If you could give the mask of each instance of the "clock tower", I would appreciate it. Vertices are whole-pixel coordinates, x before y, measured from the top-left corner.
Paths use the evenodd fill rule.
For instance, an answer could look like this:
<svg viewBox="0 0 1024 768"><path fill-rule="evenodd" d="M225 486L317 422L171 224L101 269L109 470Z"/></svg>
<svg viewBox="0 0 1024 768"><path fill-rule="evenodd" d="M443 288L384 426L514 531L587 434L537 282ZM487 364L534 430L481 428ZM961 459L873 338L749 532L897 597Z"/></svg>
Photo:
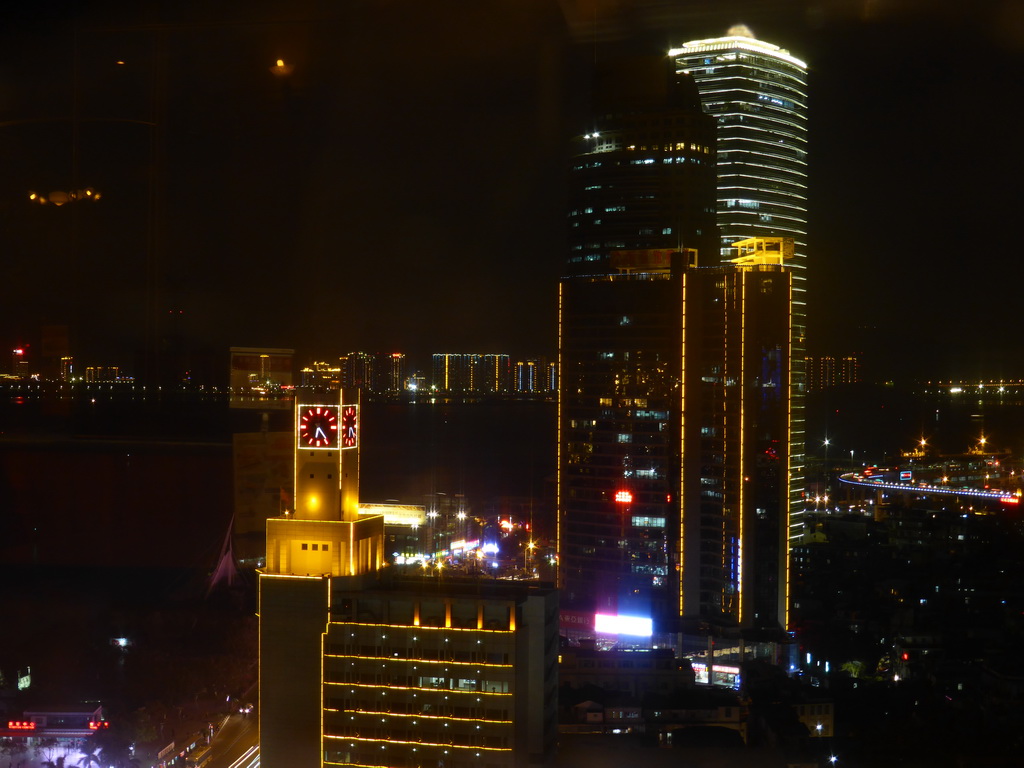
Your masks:
<svg viewBox="0 0 1024 768"><path fill-rule="evenodd" d="M383 566L384 530L383 515L359 515L358 477L360 436L359 397L347 400L338 392L331 398L304 393L296 395L294 428L295 508L267 521L266 566L259 572L261 764L283 768L322 768L320 723L323 709L322 642L331 617L331 591L340 588L358 589L372 581Z"/></svg>
<svg viewBox="0 0 1024 768"><path fill-rule="evenodd" d="M360 516L358 491L360 427L358 398L346 403L344 397L329 401L309 395L299 395L295 407L295 451L294 508L281 516L267 520L267 559L265 572L294 575L325 574L332 576L353 576L378 570L383 564L383 518L379 516Z"/></svg>
<svg viewBox="0 0 1024 768"><path fill-rule="evenodd" d="M293 512L295 519L340 520L358 520L359 422L359 403L331 404L302 402L295 405L295 508Z"/></svg>

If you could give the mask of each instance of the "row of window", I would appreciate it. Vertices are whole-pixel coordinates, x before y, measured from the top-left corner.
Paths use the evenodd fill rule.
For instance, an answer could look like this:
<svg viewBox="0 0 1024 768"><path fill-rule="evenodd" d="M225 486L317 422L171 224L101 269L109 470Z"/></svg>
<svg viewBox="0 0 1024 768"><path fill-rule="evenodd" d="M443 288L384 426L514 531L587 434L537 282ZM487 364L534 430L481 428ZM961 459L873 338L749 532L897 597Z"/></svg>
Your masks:
<svg viewBox="0 0 1024 768"><path fill-rule="evenodd" d="M324 674L324 682L336 684L353 684L402 686L424 690L438 690L468 693L483 693L506 694L510 692L510 685L508 681L498 680L481 680L466 678L431 677L416 675L406 675L377 670L372 671L361 668L357 669L328 669Z"/></svg>
<svg viewBox="0 0 1024 768"><path fill-rule="evenodd" d="M508 736L471 733L460 734L455 732L442 734L437 732L425 734L421 728L407 730L388 727L358 727L350 726L337 728L325 733L325 737L339 739L353 738L385 742L408 742L414 744L460 747L482 747L496 749L510 749L510 740ZM380 760L381 755L377 752L376 759ZM442 726L440 731L450 731ZM368 765L380 765L379 761Z"/></svg>
<svg viewBox="0 0 1024 768"><path fill-rule="evenodd" d="M328 655L371 657L385 657L403 660L438 661L454 663L480 663L506 665L510 664L508 652L485 650L460 650L448 648L400 647L346 643L328 643L325 650Z"/></svg>
<svg viewBox="0 0 1024 768"><path fill-rule="evenodd" d="M325 763L329 765L378 765L382 758L379 749L353 749L347 750L329 750L324 753ZM444 768L507 768L511 763L497 762L482 762L474 756L470 758L462 759L446 755L444 759ZM423 764L423 760L419 757L415 751L409 754L406 760L397 759L393 748L388 756L388 764L400 768L404 766L417 767Z"/></svg>
<svg viewBox="0 0 1024 768"><path fill-rule="evenodd" d="M509 710L502 708L475 706L451 706L446 704L443 708L434 704L415 701L402 701L393 696L386 698L345 698L333 697L325 699L325 707L347 712L358 712L374 714L415 715L426 715L432 717L444 717L506 721L510 719Z"/></svg>

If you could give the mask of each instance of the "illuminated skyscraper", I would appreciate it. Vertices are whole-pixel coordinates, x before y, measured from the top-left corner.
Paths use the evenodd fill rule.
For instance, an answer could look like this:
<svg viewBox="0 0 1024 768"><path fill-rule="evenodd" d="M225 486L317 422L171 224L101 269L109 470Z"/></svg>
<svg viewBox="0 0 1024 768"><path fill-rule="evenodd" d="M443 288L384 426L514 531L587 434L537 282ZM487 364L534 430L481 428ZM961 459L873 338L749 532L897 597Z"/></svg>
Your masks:
<svg viewBox="0 0 1024 768"><path fill-rule="evenodd" d="M724 257L729 256L728 246L737 240L760 236L791 237L795 243L793 264L796 307L802 306L805 288L807 211L807 65L779 46L755 39L746 26L733 27L725 37L693 41L670 51L679 72L695 80L705 111L717 120L718 218Z"/></svg>
<svg viewBox="0 0 1024 768"><path fill-rule="evenodd" d="M506 354L457 354L439 353L433 355L432 362L433 376L432 385L436 391L454 394L500 394L512 391L512 369L510 356Z"/></svg>
<svg viewBox="0 0 1024 768"><path fill-rule="evenodd" d="M799 536L801 526L800 508L803 497L804 395L806 391L804 359L806 347L807 195L807 64L776 45L756 39L748 28L740 24L730 29L725 37L690 41L669 52L680 75L694 79L705 111L717 121L717 219L724 260L731 255L730 246L738 240L755 237L789 237L796 243L792 260L786 264L793 272L794 368L794 395L792 421L794 469L790 482L791 502L794 509L792 537Z"/></svg>
<svg viewBox="0 0 1024 768"><path fill-rule="evenodd" d="M571 610L653 618L655 634L748 631L751 638L778 639L787 622L789 496L787 478L792 470L790 412L792 400L792 273L785 264L793 252L791 239L769 238L738 242L740 255L727 266L700 267L695 252L676 253L666 262L659 251L611 253L606 275L565 277L560 290L560 370L558 484L560 584L564 606Z"/></svg>
<svg viewBox="0 0 1024 768"><path fill-rule="evenodd" d="M557 736L557 598L554 589L518 582L447 575L442 568L384 566L384 518L379 507L358 504L358 482L360 429L359 405L308 397L295 404L295 508L267 521L266 566L259 575L260 661L259 669L261 764L267 768L317 768L355 765L370 768L416 768L420 766L522 768L552 756Z"/></svg>

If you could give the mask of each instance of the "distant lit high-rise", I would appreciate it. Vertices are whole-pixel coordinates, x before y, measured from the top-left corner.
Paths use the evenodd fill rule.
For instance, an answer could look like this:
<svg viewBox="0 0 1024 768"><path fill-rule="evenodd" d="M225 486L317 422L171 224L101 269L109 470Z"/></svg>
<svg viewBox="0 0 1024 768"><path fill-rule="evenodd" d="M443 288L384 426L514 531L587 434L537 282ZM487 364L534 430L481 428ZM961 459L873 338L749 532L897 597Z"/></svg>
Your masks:
<svg viewBox="0 0 1024 768"><path fill-rule="evenodd" d="M512 364L508 354L438 353L432 356L432 386L436 391L455 394L500 394L512 391Z"/></svg>
<svg viewBox="0 0 1024 768"><path fill-rule="evenodd" d="M11 357L11 374L20 377L28 377L29 365L26 349L21 346L12 350Z"/></svg>
<svg viewBox="0 0 1024 768"><path fill-rule="evenodd" d="M808 391L815 391L843 384L854 384L860 382L860 366L858 356L847 355L842 357L826 356L807 356L806 361L807 385Z"/></svg>
<svg viewBox="0 0 1024 768"><path fill-rule="evenodd" d="M514 368L514 391L518 394L545 394L557 392L556 365L542 358L516 361Z"/></svg>

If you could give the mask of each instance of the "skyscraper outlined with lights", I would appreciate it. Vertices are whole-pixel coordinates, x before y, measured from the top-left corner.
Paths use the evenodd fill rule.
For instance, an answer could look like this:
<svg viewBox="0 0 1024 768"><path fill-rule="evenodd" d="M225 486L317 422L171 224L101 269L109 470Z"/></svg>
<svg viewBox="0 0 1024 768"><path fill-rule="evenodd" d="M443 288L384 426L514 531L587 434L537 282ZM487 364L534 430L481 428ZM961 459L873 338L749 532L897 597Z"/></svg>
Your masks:
<svg viewBox="0 0 1024 768"><path fill-rule="evenodd" d="M717 223L721 235L722 259L730 259L735 241L755 237L785 237L794 240L793 258L786 264L793 271L794 391L792 422L794 470L790 480L791 505L794 511L790 538L798 538L802 530L802 501L804 497L804 451L805 439L804 396L806 392L805 362L807 330L807 201L808 111L807 64L782 47L756 38L746 25L735 25L725 36L691 41L669 51L679 76L694 79L705 111L716 120L718 189L717 194Z"/></svg>
<svg viewBox="0 0 1024 768"><path fill-rule="evenodd" d="M710 633L774 642L787 626L789 564L787 535L790 509L786 480L792 470L790 413L792 405L792 273L784 263L793 255L791 239L757 238L737 242L739 255L726 266L700 267L696 251L673 254L666 263L659 251L611 253L609 275L565 276L560 285L560 369L558 483L559 578L563 604L568 610L652 619L656 642L674 642L673 635L697 637Z"/></svg>

